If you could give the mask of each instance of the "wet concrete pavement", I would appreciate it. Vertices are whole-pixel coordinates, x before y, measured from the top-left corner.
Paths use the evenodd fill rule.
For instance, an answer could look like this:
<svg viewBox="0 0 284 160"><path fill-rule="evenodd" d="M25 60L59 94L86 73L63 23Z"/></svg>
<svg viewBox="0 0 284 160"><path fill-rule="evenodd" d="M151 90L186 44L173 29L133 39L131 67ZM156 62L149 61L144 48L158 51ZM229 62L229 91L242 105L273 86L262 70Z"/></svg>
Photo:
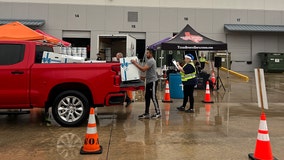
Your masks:
<svg viewBox="0 0 284 160"><path fill-rule="evenodd" d="M182 103L182 99L172 99L175 103L162 103L160 100L160 105L162 112L162 118L157 120L138 120L137 116L144 112L144 102L140 101L142 97L138 92L135 96L137 100L128 107L118 106L99 108L96 109L97 117L97 127L100 145L103 147L103 153L96 155L80 155L80 149L83 145L86 132L86 124L80 127L74 128L68 128L60 127L53 120L51 126L46 126L42 121L42 109L33 109L30 114L20 115L0 115L0 159L7 160L95 160L167 160L177 159L182 160L203 160L207 159L216 160L235 160L248 159L248 153L254 153L260 119L261 110L258 108L254 76L254 72L242 73L249 76L250 80L246 82L237 77L231 76L228 79L226 72L220 75L226 89L226 93L222 87L217 91L211 92L211 99L215 102L211 104L206 104L201 102L204 98L205 90L195 90L195 113L186 113L175 110ZM266 81L269 110L265 110L272 151L273 155L280 160L284 158L284 93L284 73L266 73L265 76ZM163 98L163 91L158 94L160 99ZM155 111L151 103L151 112Z"/></svg>

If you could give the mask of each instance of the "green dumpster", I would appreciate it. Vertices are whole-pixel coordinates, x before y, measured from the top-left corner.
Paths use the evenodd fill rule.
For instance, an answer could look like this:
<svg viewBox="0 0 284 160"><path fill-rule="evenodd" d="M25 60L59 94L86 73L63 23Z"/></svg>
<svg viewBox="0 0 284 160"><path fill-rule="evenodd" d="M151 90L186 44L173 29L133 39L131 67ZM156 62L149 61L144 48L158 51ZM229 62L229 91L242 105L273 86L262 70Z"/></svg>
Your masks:
<svg viewBox="0 0 284 160"><path fill-rule="evenodd" d="M264 72L284 72L284 53L275 53L263 52L259 52L258 54L260 58L261 69L262 67L264 70Z"/></svg>

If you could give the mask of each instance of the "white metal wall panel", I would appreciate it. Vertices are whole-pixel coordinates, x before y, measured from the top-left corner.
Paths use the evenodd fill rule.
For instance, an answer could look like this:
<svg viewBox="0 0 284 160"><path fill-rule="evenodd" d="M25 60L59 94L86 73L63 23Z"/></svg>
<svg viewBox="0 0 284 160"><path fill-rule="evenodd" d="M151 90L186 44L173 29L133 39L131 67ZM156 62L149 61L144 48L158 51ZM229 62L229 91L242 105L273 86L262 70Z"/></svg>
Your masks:
<svg viewBox="0 0 284 160"><path fill-rule="evenodd" d="M13 8L11 3L1 3L0 6L0 14L2 18L12 18L12 8Z"/></svg>
<svg viewBox="0 0 284 160"><path fill-rule="evenodd" d="M142 27L142 31L157 32L159 32L159 25L160 27L159 23L152 23L155 22L159 22L160 14L159 10L155 8L150 7L148 8L144 7L146 8L142 8L141 18L142 24L141 23Z"/></svg>
<svg viewBox="0 0 284 160"><path fill-rule="evenodd" d="M230 23L235 24L247 24L247 22L248 18L247 20L248 11L243 9L241 10L231 10L230 13Z"/></svg>
<svg viewBox="0 0 284 160"><path fill-rule="evenodd" d="M55 5L49 5L48 10L48 23L46 24L48 29L68 29L64 27L66 27L68 22L67 21L68 8L67 6L69 5L64 5L59 4Z"/></svg>
<svg viewBox="0 0 284 160"><path fill-rule="evenodd" d="M222 34L224 33L224 24L229 24L230 22L230 10L218 9L214 10L213 11L213 19L212 24L213 22L212 27L213 33L217 33Z"/></svg>
<svg viewBox="0 0 284 160"><path fill-rule="evenodd" d="M141 15L142 11L141 7L124 7L124 12L123 17L124 15L123 22L124 20L123 25L123 30L132 31L141 31L142 27L142 17ZM132 17L132 20L135 20L133 21L128 21L131 20Z"/></svg>
<svg viewBox="0 0 284 160"><path fill-rule="evenodd" d="M12 10L12 17L18 19L28 19L29 17L28 13L29 11L29 4L25 3L20 3L18 4L14 4L13 6L14 8Z"/></svg>
<svg viewBox="0 0 284 160"><path fill-rule="evenodd" d="M196 27L196 9L192 8L181 8L177 10L178 14L177 21L178 19L178 28L182 28L188 24L190 24L191 27L196 28L195 25Z"/></svg>
<svg viewBox="0 0 284 160"><path fill-rule="evenodd" d="M177 26L177 21L178 23L177 19L178 15L177 9L178 10L177 8L161 8L160 11L160 17L159 22L156 23L159 23L160 24L159 28L160 32L166 32L175 31L179 31L179 30ZM151 23L155 23L155 22L151 22L150 24L151 26Z"/></svg>
<svg viewBox="0 0 284 160"><path fill-rule="evenodd" d="M82 30L86 28L87 21L86 8L87 10L86 6L80 5L70 5L68 6L67 23L67 29L78 30Z"/></svg>
<svg viewBox="0 0 284 160"><path fill-rule="evenodd" d="M265 11L261 10L249 10L248 13L248 24L264 24L265 18Z"/></svg>
<svg viewBox="0 0 284 160"><path fill-rule="evenodd" d="M238 9L267 10L282 10L284 5L284 0L249 0L251 1L243 0L201 0L197 1L181 0L177 1L169 0L121 0L117 1L111 0L97 0L93 1L87 0L79 0L81 1L75 0L32 0L1 0L4 2L16 2L20 3L23 2L34 3L57 4L72 4L83 5L81 4L90 5L96 5L119 6L130 6L153 7L174 7L181 8L185 7L190 8L205 8L224 9L229 8L234 9Z"/></svg>
<svg viewBox="0 0 284 160"><path fill-rule="evenodd" d="M105 16L106 9L105 7L97 6L90 6L90 5L86 7L86 17L87 15L86 27L88 30L92 30L96 29L97 30L101 30L101 31L105 29Z"/></svg>
<svg viewBox="0 0 284 160"><path fill-rule="evenodd" d="M264 16L265 20L265 24L272 25L278 25L279 23L280 21L281 23L282 17L282 11L271 11L269 12L265 12L265 18Z"/></svg>
<svg viewBox="0 0 284 160"><path fill-rule="evenodd" d="M203 33L201 34L212 33L213 16L213 12L212 9L200 9L196 10L196 26L195 30L198 32Z"/></svg>
<svg viewBox="0 0 284 160"><path fill-rule="evenodd" d="M123 30L123 26L124 20L122 19L126 16L124 16L124 11L122 7L118 7L111 6L107 7L106 6L106 11L105 15L101 15L105 17L105 30L108 31L112 31Z"/></svg>

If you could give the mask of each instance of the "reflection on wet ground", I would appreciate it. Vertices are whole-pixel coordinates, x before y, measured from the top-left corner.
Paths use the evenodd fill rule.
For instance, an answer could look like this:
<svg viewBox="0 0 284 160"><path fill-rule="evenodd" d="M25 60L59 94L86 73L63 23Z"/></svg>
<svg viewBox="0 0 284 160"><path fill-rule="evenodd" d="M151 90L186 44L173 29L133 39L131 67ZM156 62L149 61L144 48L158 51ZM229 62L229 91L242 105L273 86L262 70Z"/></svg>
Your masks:
<svg viewBox="0 0 284 160"><path fill-rule="evenodd" d="M163 160L167 159L194 160L207 159L218 160L229 159L233 160L248 159L248 153L254 153L260 118L260 110L257 104L256 91L253 72L243 73L251 78L249 82L245 82L238 78L233 76L227 77L226 73L222 73L222 81L226 88L226 92L221 88L217 91L211 92L211 98L215 103L209 104L200 102L204 99L205 90L195 90L195 113L186 113L175 110L182 103L182 99L173 99L174 103L162 103L160 100L160 107L162 111L162 118L157 120L138 120L137 116L144 111L143 93L137 92L135 96L136 101L127 107L121 106L105 107L96 109L97 114L96 119L100 145L103 147L103 153L96 155L80 155L80 149L83 145L84 137L86 133L86 128L87 122L84 126L73 128L65 128L58 126L53 120L51 126L46 126L42 121L42 109L33 109L30 114L18 115L0 115L0 155L1 159L17 160L83 160L89 160L93 159L102 160L126 160L130 159L143 160ZM283 151L284 141L284 100L283 96L284 90L284 74L269 73L265 75L269 110L265 111L266 115L273 155L279 159L283 159L284 155ZM159 98L163 97L164 92L160 91ZM150 112L154 112L153 105Z"/></svg>

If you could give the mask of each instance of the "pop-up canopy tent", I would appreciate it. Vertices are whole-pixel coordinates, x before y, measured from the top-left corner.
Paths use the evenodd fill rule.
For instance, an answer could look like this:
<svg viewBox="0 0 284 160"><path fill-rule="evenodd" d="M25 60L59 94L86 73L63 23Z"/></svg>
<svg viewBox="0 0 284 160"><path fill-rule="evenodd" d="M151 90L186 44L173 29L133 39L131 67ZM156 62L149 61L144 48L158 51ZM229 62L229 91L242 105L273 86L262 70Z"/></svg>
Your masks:
<svg viewBox="0 0 284 160"><path fill-rule="evenodd" d="M52 36L40 30L35 31L28 27L16 21L17 22L13 22L0 26L0 40L22 40L31 41L35 40L42 41L49 43L50 43L53 45L59 45L70 46L71 44L69 43Z"/></svg>
<svg viewBox="0 0 284 160"><path fill-rule="evenodd" d="M60 45L67 47L70 47L71 45L71 43L64 41L53 36L48 34L43 31L39 29L36 29L35 31L43 35L44 35L44 41L45 39L48 43L49 42L53 44Z"/></svg>
<svg viewBox="0 0 284 160"><path fill-rule="evenodd" d="M182 52L195 53L193 54L198 61L198 57L197 52L202 50L207 51L212 51L227 50L227 44L223 42L214 40L207 37L201 34L194 30L191 26L187 24L178 34L173 37L163 39L149 46L148 47L155 50L162 53L161 54L160 58L163 59L163 54L166 53L166 57L167 65L171 65L171 59L176 55L174 54L168 54L171 53L184 53ZM162 60L161 61L161 66L162 64Z"/></svg>
<svg viewBox="0 0 284 160"><path fill-rule="evenodd" d="M178 34L173 37L169 39L164 39L153 44L148 47L152 47L152 49L156 49L160 54L159 58L161 59L160 65L162 68L163 64L162 66L163 61L166 61L166 65L173 67L172 63L172 59L180 60L183 56L183 54L189 53L193 53L198 62L198 58L197 51L212 51L227 50L227 44L220 41L217 41L209 38L201 34L194 30L191 26L187 24ZM166 57L163 56L164 53L166 53Z"/></svg>
<svg viewBox="0 0 284 160"><path fill-rule="evenodd" d="M209 38L195 31L192 27L187 24L177 35L173 37L169 40L161 43L161 50L227 50L227 44L220 41L216 41Z"/></svg>
<svg viewBox="0 0 284 160"><path fill-rule="evenodd" d="M13 22L0 26L0 40L36 40L40 40L44 39L44 36L41 34L20 23L21 22Z"/></svg>

